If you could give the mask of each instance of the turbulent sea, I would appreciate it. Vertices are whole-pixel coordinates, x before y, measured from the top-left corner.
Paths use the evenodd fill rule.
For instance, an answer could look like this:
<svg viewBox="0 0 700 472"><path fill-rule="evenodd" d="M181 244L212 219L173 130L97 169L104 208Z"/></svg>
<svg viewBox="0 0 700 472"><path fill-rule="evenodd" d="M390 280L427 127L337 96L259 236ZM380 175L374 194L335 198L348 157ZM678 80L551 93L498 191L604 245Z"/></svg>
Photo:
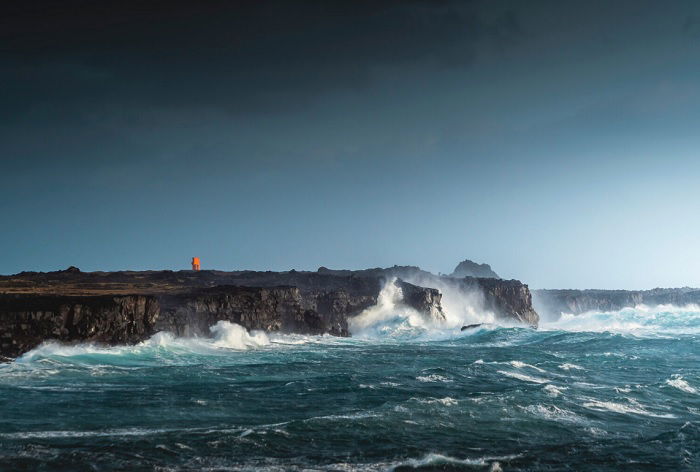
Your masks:
<svg viewBox="0 0 700 472"><path fill-rule="evenodd" d="M137 346L116 347L43 345L13 362L0 365L0 470L213 470L487 470L496 471L545 470L608 471L633 470L700 470L700 308L632 307L614 313L591 313L542 324L539 330L491 325L468 330L426 325L412 315L388 312L372 313L354 325L353 339L248 333L237 325L221 322L212 328L212 339L181 339L162 333Z"/></svg>

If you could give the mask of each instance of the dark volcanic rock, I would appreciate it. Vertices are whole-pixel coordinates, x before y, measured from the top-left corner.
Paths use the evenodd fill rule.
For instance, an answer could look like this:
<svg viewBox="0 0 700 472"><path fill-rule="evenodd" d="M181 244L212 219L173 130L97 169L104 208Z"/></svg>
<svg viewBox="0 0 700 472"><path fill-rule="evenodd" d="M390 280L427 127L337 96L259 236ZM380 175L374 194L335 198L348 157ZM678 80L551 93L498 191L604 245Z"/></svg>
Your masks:
<svg viewBox="0 0 700 472"><path fill-rule="evenodd" d="M122 344L138 342L152 334L154 324L159 314L159 305L155 297L139 295L129 296L105 296L83 297L16 295L0 295L0 355L7 357L14 357L35 347L44 340L53 339L64 341L92 341L110 344Z"/></svg>
<svg viewBox="0 0 700 472"><path fill-rule="evenodd" d="M451 275L453 277L466 277L489 278L501 279L491 268L489 264L479 264L467 259L459 263Z"/></svg>
<svg viewBox="0 0 700 472"><path fill-rule="evenodd" d="M528 286L517 280L504 280L489 278L468 278L458 279L465 292L477 290L484 294L485 308L493 312L501 319L515 321L530 326L537 327L539 320L539 316L532 306L532 297Z"/></svg>
<svg viewBox="0 0 700 472"><path fill-rule="evenodd" d="M297 287L270 287L258 288L234 286L219 286L214 288L195 291L189 293L161 297L162 314L156 325L156 329L170 331L183 336L208 334L210 326L221 320L237 323L249 329L254 329L304 334L329 334L339 336L349 336L347 320L376 303L378 293L350 294L343 290L309 292L304 293Z"/></svg>
<svg viewBox="0 0 700 472"><path fill-rule="evenodd" d="M403 295L402 303L435 320L444 321L441 290L448 288L459 291L483 293L484 308L494 312L498 318L536 325L537 316L530 304L530 294L527 286L517 281L502 281L497 279L440 277L411 266L395 266L390 268L355 271L339 271L322 268L315 272L198 271L90 272L71 270L44 273L30 272L0 277L0 356L14 357L49 339L69 342L90 341L111 344L140 342L161 329L180 335L209 335L209 328L221 320L237 323L248 329L297 333L348 336L348 319L376 304L380 293L386 283L395 280Z"/></svg>
<svg viewBox="0 0 700 472"><path fill-rule="evenodd" d="M475 323L477 324L473 324L462 326L460 330L460 331L464 331L469 329L473 329L482 326L482 323Z"/></svg>
<svg viewBox="0 0 700 472"><path fill-rule="evenodd" d="M132 343L142 341L158 331L165 330L180 335L209 335L209 327L221 320L237 323L248 329L307 334L326 334L348 336L348 319L375 304L385 282L385 278L326 275L314 273L203 273L197 284L177 273L105 273L89 274L72 272L70 278L63 271L52 273L29 273L12 276L1 287L13 293L0 294L0 356L14 357L34 347L43 341L53 339L66 342L91 341L109 344ZM439 291L396 280L405 295L404 304L428 316L444 321ZM211 280L236 280L240 285L207 286ZM123 292L131 289L142 294L104 295L105 291ZM49 290L76 293L71 295L46 294ZM272 286L273 281L294 283L286 286ZM262 286L247 286L251 282Z"/></svg>
<svg viewBox="0 0 700 472"><path fill-rule="evenodd" d="M404 304L413 308L420 312L428 315L432 318L439 321L445 321L445 316L441 309L441 301L442 295L438 289L420 287L403 281L399 279L396 282L402 292Z"/></svg>

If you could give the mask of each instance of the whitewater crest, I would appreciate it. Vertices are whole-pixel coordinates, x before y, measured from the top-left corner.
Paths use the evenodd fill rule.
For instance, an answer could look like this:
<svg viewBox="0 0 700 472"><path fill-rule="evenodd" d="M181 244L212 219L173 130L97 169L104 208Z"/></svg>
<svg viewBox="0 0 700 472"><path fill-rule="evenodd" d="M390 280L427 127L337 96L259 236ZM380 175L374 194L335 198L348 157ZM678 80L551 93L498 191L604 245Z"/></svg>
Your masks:
<svg viewBox="0 0 700 472"><path fill-rule="evenodd" d="M475 467L489 467L489 472L498 472L502 471L499 461L508 461L520 457L520 455L497 456L461 459L454 457L436 453L429 453L418 459L409 459L404 462L400 462L392 465L388 470L393 471L397 469L408 467L415 469L429 468L462 467L466 466L470 468Z"/></svg>
<svg viewBox="0 0 700 472"><path fill-rule="evenodd" d="M430 319L404 303L404 296L401 287L396 283L398 279L392 278L385 283L378 296L376 304L366 309L356 316L348 319L349 332L355 337L365 338L372 337L401 337L407 335L413 335L419 332L424 332L440 326L439 322L434 319Z"/></svg>
<svg viewBox="0 0 700 472"><path fill-rule="evenodd" d="M393 278L384 285L375 304L349 320L349 328L354 339L325 336L272 333L268 334L262 331L249 331L241 325L227 321L219 321L209 327L210 337L180 337L168 332L160 332L143 342L133 345L106 346L94 343L67 344L48 340L15 360L20 364L48 358L84 357L97 356L107 363L118 356L148 358L155 356L185 355L189 354L216 355L232 351L256 350L273 346L278 348L309 344L342 344L386 340L392 342L468 340L493 335L509 327L494 325L482 325L479 329L460 332L457 328L465 318L447 309L445 320L427 316L404 304L402 289ZM644 337L671 337L700 334L700 308L695 306L677 307L663 305L655 307L638 307L603 313L592 312L579 315L565 315L558 321L544 324L540 331L555 331L629 334ZM697 394L699 390L680 375L666 380L667 385L685 393ZM498 374L530 383L547 383L546 379L521 372L502 370ZM546 373L542 368L516 360L506 363L519 370L530 370L537 374ZM585 367L569 362L557 366L562 372L585 372ZM473 364L483 364L484 360L476 360Z"/></svg>
<svg viewBox="0 0 700 472"><path fill-rule="evenodd" d="M356 316L348 319L349 332L354 337L361 339L412 339L424 341L436 341L472 335L477 331L490 328L522 326L516 323L497 318L494 312L484 308L483 294L477 290L466 291L447 283L437 284L417 278L409 279L411 284L428 285L439 291L441 298L442 312L440 316L431 316L421 313L405 303L404 294L396 278L392 278L385 283L379 294L376 304L366 309ZM471 324L478 324L480 329L460 333L460 327Z"/></svg>
<svg viewBox="0 0 700 472"><path fill-rule="evenodd" d="M639 305L615 311L603 312L592 311L577 315L571 314L563 314L559 320L541 324L540 329L577 332L586 332L630 334L637 336L667 336L700 334L700 307L696 305L688 305L681 307L670 305L660 305L654 306Z"/></svg>
<svg viewBox="0 0 700 472"><path fill-rule="evenodd" d="M210 327L210 330L214 336L213 346L242 350L270 345L270 341L267 335L262 331L252 331L250 332L240 325L226 321L218 321L215 325Z"/></svg>
<svg viewBox="0 0 700 472"><path fill-rule="evenodd" d="M134 345L105 346L93 343L67 344L54 341L47 341L16 359L17 363L26 363L42 359L80 357L114 358L119 356L146 357L167 353L174 355L183 354L213 354L219 351L224 352L228 350L241 351L269 346L271 342L267 334L261 331L249 331L237 324L226 321L220 321L210 327L212 338L190 337L179 337L167 332L161 332L157 333L147 340Z"/></svg>
<svg viewBox="0 0 700 472"><path fill-rule="evenodd" d="M675 375L670 379L666 380L666 384L677 389L687 393L693 394L697 394L698 390L692 386L688 384L688 382L680 375Z"/></svg>

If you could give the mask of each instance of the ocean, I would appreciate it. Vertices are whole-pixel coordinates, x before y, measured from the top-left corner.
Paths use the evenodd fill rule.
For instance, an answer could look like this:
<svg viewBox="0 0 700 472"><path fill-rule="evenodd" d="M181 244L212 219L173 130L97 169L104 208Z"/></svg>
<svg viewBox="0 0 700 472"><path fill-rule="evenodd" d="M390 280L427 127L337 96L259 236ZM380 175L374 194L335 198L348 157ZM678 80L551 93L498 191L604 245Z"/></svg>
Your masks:
<svg viewBox="0 0 700 472"><path fill-rule="evenodd" d="M352 338L251 333L225 321L212 327L212 338L183 339L162 332L136 346L102 347L88 344L69 346L47 343L14 361L0 365L0 470L92 471L287 470L435 470L546 471L700 470L700 308L663 306L630 308L610 313L591 313L542 324L538 330L489 324L461 332L458 326L435 326L389 307L356 321Z"/></svg>

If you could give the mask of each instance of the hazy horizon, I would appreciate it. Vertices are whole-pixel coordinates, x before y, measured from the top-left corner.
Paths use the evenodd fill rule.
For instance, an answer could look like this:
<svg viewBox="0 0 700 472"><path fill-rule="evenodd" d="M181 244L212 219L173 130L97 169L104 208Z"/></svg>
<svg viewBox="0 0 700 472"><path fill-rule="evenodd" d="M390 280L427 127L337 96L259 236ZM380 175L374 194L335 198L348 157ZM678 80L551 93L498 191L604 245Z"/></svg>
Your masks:
<svg viewBox="0 0 700 472"><path fill-rule="evenodd" d="M482 1L390 2L203 2L146 3L139 9L120 2L65 2L52 6L30 1L2 7L0 65L4 93L0 94L1 209L3 217L1 274L64 269L73 264L83 270L187 269L192 255L202 258L202 269L315 270L320 266L349 269L413 264L432 272L450 273L463 258L489 263L501 277L519 279L533 288L649 289L656 287L700 286L700 191L700 4L691 1L549 2Z"/></svg>

